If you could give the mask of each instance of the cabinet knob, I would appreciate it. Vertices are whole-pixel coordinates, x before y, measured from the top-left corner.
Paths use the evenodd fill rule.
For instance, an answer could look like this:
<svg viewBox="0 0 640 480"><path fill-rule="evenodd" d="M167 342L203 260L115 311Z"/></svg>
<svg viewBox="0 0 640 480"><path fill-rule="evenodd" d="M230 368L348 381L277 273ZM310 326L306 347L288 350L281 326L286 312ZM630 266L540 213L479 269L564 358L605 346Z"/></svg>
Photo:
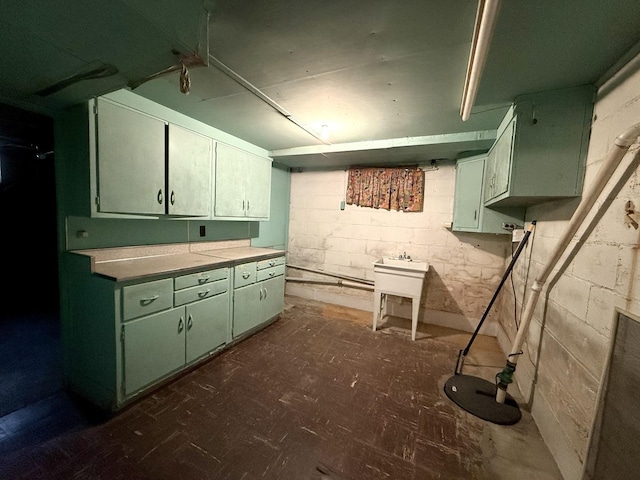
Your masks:
<svg viewBox="0 0 640 480"><path fill-rule="evenodd" d="M161 188L158 192L157 196L157 200L159 204L162 204L163 202L163 195L162 190Z"/></svg>

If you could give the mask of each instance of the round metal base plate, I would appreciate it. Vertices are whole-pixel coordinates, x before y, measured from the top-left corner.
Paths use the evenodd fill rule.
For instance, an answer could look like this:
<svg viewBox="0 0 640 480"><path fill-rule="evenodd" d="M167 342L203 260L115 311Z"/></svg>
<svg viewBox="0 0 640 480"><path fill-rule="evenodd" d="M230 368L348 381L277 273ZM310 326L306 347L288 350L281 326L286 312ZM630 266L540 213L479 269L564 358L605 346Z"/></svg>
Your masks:
<svg viewBox="0 0 640 480"><path fill-rule="evenodd" d="M501 425L511 425L517 423L521 418L521 412L515 400L508 393L504 404L496 402L495 398L497 386L493 383L477 377L459 374L449 378L445 384L444 389L447 396L455 403L468 412L482 419Z"/></svg>

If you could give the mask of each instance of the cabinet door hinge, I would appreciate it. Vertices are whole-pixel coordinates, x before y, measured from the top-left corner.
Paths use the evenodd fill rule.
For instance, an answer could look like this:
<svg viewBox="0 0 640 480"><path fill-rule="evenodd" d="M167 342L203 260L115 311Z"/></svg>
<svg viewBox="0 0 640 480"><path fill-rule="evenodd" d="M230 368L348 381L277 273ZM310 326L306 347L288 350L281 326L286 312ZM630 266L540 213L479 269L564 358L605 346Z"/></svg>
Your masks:
<svg viewBox="0 0 640 480"><path fill-rule="evenodd" d="M97 196L95 198L95 203L98 207L100 204L100 198L101 197Z"/></svg>
<svg viewBox="0 0 640 480"><path fill-rule="evenodd" d="M98 113L98 106L97 101L94 101L93 107L93 111L94 115L97 115Z"/></svg>
<svg viewBox="0 0 640 480"><path fill-rule="evenodd" d="M124 342L125 338L125 330L124 326L125 325L121 326L121 333L120 338L121 336L121 341Z"/></svg>

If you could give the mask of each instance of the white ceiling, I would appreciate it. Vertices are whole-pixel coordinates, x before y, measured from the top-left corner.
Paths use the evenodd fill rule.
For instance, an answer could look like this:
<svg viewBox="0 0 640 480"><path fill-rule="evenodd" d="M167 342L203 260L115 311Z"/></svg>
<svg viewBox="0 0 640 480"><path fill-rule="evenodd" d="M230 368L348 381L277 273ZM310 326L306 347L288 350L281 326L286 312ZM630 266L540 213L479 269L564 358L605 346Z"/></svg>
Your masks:
<svg viewBox="0 0 640 480"><path fill-rule="evenodd" d="M487 64L471 119L462 123L459 110L477 5L475 0L434 1L422 0L343 0L336 2L313 0L179 0L48 0L4 0L0 4L0 40L5 56L0 75L0 100L24 108L54 115L56 110L127 85L178 64L176 50L187 56L197 52L209 65L190 69L191 94L180 94L178 72L154 78L133 90L137 93L271 151L275 160L293 167L319 168L368 163L417 163L484 150L490 147L496 128L515 95L596 82L627 51L636 48L640 39L640 1L603 2L599 0L503 0ZM104 78L82 80L45 97L35 93L66 78L87 72L106 63L117 67L118 74ZM323 124L329 126L329 137L322 142L306 130L320 131ZM219 61L244 80L244 85L215 67ZM280 112L291 114L296 124Z"/></svg>

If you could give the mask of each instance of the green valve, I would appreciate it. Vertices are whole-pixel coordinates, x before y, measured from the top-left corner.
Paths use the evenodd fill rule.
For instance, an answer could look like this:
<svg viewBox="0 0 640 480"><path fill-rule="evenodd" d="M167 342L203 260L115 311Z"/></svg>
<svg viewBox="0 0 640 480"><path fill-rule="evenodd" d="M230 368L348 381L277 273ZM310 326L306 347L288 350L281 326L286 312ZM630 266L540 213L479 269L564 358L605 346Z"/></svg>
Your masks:
<svg viewBox="0 0 640 480"><path fill-rule="evenodd" d="M512 363L507 361L507 362L502 372L498 373L497 377L502 385L507 385L513 382L512 376L516 369L516 365Z"/></svg>

